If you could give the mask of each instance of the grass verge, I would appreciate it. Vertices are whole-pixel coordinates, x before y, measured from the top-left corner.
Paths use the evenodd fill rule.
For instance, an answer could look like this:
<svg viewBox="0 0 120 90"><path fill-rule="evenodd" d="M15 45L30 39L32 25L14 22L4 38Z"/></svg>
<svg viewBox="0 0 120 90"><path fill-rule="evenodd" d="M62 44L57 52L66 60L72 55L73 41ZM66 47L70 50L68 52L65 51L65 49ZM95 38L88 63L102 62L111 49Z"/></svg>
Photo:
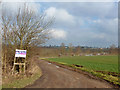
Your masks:
<svg viewBox="0 0 120 90"><path fill-rule="evenodd" d="M0 90L2 90L2 85L0 85Z"/></svg>
<svg viewBox="0 0 120 90"><path fill-rule="evenodd" d="M2 84L2 88L24 88L24 87L33 83L35 82L33 81L36 81L42 74L40 69L37 65L34 70L35 70L33 74L29 77L25 76L25 77L20 79L16 78L15 77L12 81ZM4 80L4 79L3 78L3 80Z"/></svg>

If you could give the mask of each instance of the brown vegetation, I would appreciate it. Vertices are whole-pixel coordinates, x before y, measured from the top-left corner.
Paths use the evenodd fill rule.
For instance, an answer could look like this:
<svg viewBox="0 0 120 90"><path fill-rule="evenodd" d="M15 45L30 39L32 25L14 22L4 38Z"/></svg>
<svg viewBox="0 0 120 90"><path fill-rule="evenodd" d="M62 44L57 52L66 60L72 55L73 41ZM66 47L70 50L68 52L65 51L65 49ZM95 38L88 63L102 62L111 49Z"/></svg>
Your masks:
<svg viewBox="0 0 120 90"><path fill-rule="evenodd" d="M2 65L3 71L4 73L8 73L11 72L13 64L13 62L15 54L15 50L18 49L23 49L27 50L27 59L26 64L27 62L27 66L26 70L29 67L31 62L32 62L30 58L35 55L33 51L34 51L34 48L44 43L49 39L49 34L48 36L50 26L52 25L53 19L54 18L48 19L46 21L46 15L44 14L39 15L35 13L35 12L31 10L24 4L24 6L21 10L21 8L19 8L18 12L11 16L3 9L2 12L2 23L1 21L2 29L2 60L3 64Z"/></svg>

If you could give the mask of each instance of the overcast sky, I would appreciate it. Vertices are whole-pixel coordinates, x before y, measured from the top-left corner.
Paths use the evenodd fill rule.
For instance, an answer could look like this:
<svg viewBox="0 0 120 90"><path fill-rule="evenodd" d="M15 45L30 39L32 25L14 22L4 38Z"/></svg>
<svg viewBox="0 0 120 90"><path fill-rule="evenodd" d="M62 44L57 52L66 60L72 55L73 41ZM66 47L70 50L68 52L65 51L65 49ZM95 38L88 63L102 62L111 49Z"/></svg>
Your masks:
<svg viewBox="0 0 120 90"><path fill-rule="evenodd" d="M74 45L100 47L107 47L112 44L113 44L117 45L118 41L118 3L116 2L31 2L33 3L29 3L29 7L33 9L38 13L44 12L46 13L48 17L55 17L55 22L53 26L51 31L51 35L53 38L45 44L43 45L60 45L62 42L66 44L64 45L69 45L69 43L72 43ZM16 10L16 6L17 7L23 3L5 3L5 4L9 10L15 11ZM33 1L35 0L31 0Z"/></svg>

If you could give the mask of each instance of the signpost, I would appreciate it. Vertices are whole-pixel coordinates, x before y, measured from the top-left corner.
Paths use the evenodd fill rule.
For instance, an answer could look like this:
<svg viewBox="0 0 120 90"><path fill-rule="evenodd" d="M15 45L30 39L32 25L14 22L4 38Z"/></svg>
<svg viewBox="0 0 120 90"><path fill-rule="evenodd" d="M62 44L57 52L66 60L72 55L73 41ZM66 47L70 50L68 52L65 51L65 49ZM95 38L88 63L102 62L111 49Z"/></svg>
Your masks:
<svg viewBox="0 0 120 90"><path fill-rule="evenodd" d="M14 71L17 64L19 67L19 72L23 71L22 70L22 65L23 67L24 73L25 71L25 66L26 56L27 50L22 50L16 49L14 61L14 64L13 69Z"/></svg>
<svg viewBox="0 0 120 90"><path fill-rule="evenodd" d="M26 58L26 50L22 50L16 49L15 57L21 57Z"/></svg>

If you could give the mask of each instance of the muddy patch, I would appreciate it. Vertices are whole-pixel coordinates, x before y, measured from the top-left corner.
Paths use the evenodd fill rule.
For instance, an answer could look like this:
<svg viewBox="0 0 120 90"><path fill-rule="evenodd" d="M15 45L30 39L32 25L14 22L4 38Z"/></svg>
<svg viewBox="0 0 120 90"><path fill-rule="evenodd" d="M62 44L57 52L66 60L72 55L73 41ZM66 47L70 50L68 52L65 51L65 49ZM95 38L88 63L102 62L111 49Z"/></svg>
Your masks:
<svg viewBox="0 0 120 90"><path fill-rule="evenodd" d="M77 67L81 67L82 68L84 66L76 64L71 64Z"/></svg>

